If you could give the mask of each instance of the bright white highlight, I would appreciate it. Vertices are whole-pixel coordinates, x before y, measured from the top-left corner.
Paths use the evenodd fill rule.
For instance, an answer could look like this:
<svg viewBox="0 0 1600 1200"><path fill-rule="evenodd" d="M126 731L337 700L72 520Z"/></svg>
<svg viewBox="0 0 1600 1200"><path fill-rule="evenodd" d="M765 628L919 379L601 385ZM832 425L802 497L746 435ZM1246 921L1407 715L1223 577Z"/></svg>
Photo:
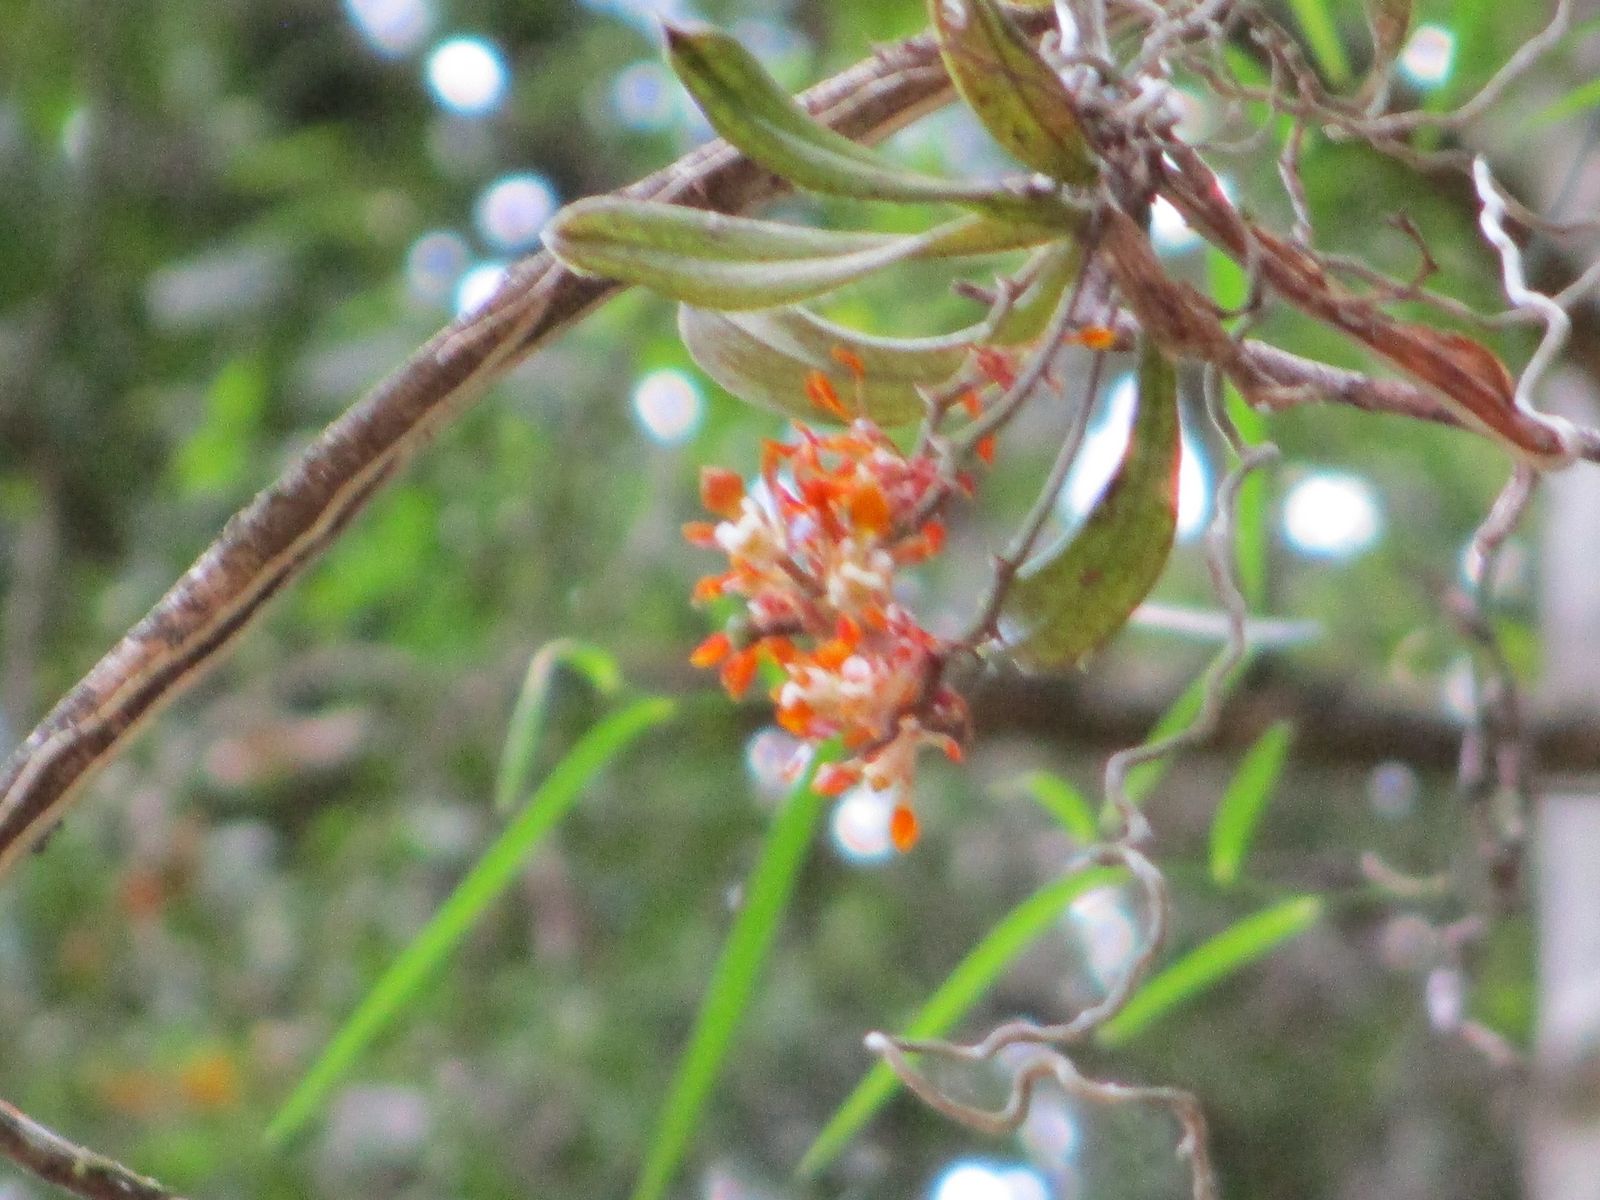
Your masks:
<svg viewBox="0 0 1600 1200"><path fill-rule="evenodd" d="M1135 952L1138 931L1118 889L1100 888L1081 896L1069 906L1066 918L1082 951L1088 970L1102 987L1109 987L1126 969Z"/></svg>
<svg viewBox="0 0 1600 1200"><path fill-rule="evenodd" d="M1422 24L1412 35L1398 60L1400 71L1412 84L1421 89L1435 88L1447 81L1451 73L1456 45L1455 36L1448 30L1436 24Z"/></svg>
<svg viewBox="0 0 1600 1200"><path fill-rule="evenodd" d="M795 737L776 727L770 727L753 733L746 744L745 755L746 768L758 791L768 798L775 799L785 794L793 785L795 767L804 765L804 758L809 752Z"/></svg>
<svg viewBox="0 0 1600 1200"><path fill-rule="evenodd" d="M456 310L458 316L465 316L476 311L489 301L504 281L507 272L503 264L487 263L471 268L461 279L456 290Z"/></svg>
<svg viewBox="0 0 1600 1200"><path fill-rule="evenodd" d="M401 57L418 49L433 27L435 16L430 0L344 0L347 14L352 23L368 42L384 56Z"/></svg>
<svg viewBox="0 0 1600 1200"><path fill-rule="evenodd" d="M418 238L407 253L405 270L409 288L414 296L428 303L446 303L450 298L452 290L468 263L470 251L464 238L451 231L432 231Z"/></svg>
<svg viewBox="0 0 1600 1200"><path fill-rule="evenodd" d="M836 802L832 810L830 828L834 846L841 858L853 865L872 865L886 861L895 855L889 826L897 795L892 790L876 791L865 785L850 791Z"/></svg>
<svg viewBox="0 0 1600 1200"><path fill-rule="evenodd" d="M1131 376L1125 376L1112 387L1103 416L1088 433L1062 495L1059 510L1063 519L1074 524L1089 512L1117 469L1127 445L1137 402L1136 384ZM1210 515L1210 471L1205 458L1187 435L1182 437L1177 526L1177 538L1187 540L1202 532Z"/></svg>
<svg viewBox="0 0 1600 1200"><path fill-rule="evenodd" d="M1302 554L1312 557L1339 559L1354 557L1371 548L1382 533L1383 518L1376 493L1364 479L1344 473L1322 472L1305 477L1291 488L1284 502L1283 523L1285 534L1291 545Z"/></svg>
<svg viewBox="0 0 1600 1200"><path fill-rule="evenodd" d="M509 80L508 70L500 51L484 39L473 37L457 37L444 42L434 49L427 60L426 73L428 83L440 105L449 111L468 116L486 115L498 107L504 97Z"/></svg>
<svg viewBox="0 0 1600 1200"><path fill-rule="evenodd" d="M528 247L536 241L543 227L558 206L554 190L546 179L534 173L520 173L504 177L490 185L480 196L475 212L477 224L487 240L502 249L514 251Z"/></svg>
<svg viewBox="0 0 1600 1200"><path fill-rule="evenodd" d="M1048 1184L1036 1171L1023 1166L1006 1167L977 1160L962 1160L954 1164L939 1177L930 1194L930 1200L1047 1200L1051 1193Z"/></svg>
<svg viewBox="0 0 1600 1200"><path fill-rule="evenodd" d="M664 369L652 372L642 378L634 389L632 403L637 420L652 439L664 445L676 445L692 437L699 429L703 421L704 405L702 394L695 382L681 371Z"/></svg>

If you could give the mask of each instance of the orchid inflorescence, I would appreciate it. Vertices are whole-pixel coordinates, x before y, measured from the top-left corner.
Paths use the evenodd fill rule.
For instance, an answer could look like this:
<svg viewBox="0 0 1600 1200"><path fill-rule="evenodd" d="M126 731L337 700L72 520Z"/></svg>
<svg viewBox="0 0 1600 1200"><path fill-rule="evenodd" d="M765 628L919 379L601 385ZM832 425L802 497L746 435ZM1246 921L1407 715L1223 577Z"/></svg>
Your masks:
<svg viewBox="0 0 1600 1200"><path fill-rule="evenodd" d="M729 695L743 696L765 662L777 677L770 690L779 725L804 743L791 768L798 775L816 744L838 737L850 757L818 768L812 785L824 795L838 795L858 783L897 796L889 829L896 848L907 850L916 842L919 826L910 802L918 751L931 746L959 761L969 724L966 702L943 678L952 644L926 630L895 596L897 572L937 554L945 543L944 525L926 514L951 486L935 456L922 449L906 455L871 419L858 418L841 432L821 433L797 421L793 442L765 441L758 487L747 489L738 473L717 466L702 469L700 488L703 505L720 520L689 523L683 531L690 543L728 555L728 571L701 578L693 597L704 604L725 596L743 597L745 610L695 648L690 660L699 667L718 666ZM820 407L835 417L845 413L825 376L809 377L806 388ZM962 473L955 487L971 491L972 476Z"/></svg>

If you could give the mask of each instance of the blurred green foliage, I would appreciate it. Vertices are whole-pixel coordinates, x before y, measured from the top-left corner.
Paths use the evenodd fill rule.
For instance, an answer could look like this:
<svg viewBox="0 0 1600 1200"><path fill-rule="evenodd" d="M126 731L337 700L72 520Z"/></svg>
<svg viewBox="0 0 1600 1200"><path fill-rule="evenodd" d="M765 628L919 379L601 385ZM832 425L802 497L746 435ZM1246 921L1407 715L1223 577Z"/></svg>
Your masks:
<svg viewBox="0 0 1600 1200"><path fill-rule="evenodd" d="M162 718L0 895L0 1096L196 1197L619 1195L632 1181L775 802L746 761L758 714L697 692L681 662L704 628L685 598L704 562L677 540L701 461L749 467L778 419L748 410L693 373L663 302L640 295L611 305L513 376L447 433L196 697ZM2 0L0 51L0 724L14 741L317 430L452 315L461 270L510 257L474 221L483 191L509 172L538 171L561 201L612 188L662 164L702 136L661 71L650 24L619 2L435 0L427 36L405 53L381 54L337 0L171 0L159 5ZM904 1026L1004 916L1051 881L1075 843L1006 780L1047 768L1091 795L1105 749L1062 727L1049 738L988 729L968 767L927 773L924 844L913 855L867 869L820 845L807 862L675 1194L921 1196L961 1156L1027 1163L1028 1146L980 1144L902 1097L887 1103L817 1183L791 1181L801 1155L867 1071L863 1032ZM1516 1136L1481 1106L1482 1068L1426 1031L1416 964L1385 955L1391 910L1353 903L1117 1049L1086 1051L1086 1069L1195 1087L1206 1099L1229 1196L1333 1198L1360 1186L1439 1198L1509 1191ZM1287 461L1249 502L1246 580L1258 611L1316 618L1327 636L1247 672L1319 680L1433 709L1460 660L1437 600L1504 469L1497 453L1457 434L1309 407L1270 421ZM681 720L608 769L298 1144L266 1151L260 1132L331 1034L504 828L492 802L504 733L530 652L556 636L602 644L635 680L687 692ZM1140 778L1178 881L1174 957L1205 945L1253 904L1342 886L1360 849L1427 871L1445 865L1460 829L1445 781L1367 762L1290 761L1239 887L1223 895L1203 871L1211 810L1235 762L1202 757ZM1492 309L1498 285L1464 189L1426 184L1387 158L1311 136L1303 168L1322 243L1406 275L1415 249L1382 219L1403 208L1429 238L1445 291ZM734 29L795 87L922 25L922 0L708 0L695 11ZM1083 919L1054 920L961 1006L969 1034L1010 1013L1057 1014L1096 992ZM1025 431L955 531L950 562L927 573L927 611L958 611L1049 463L1048 441ZM1296 482L1331 469L1359 473L1380 499L1382 534L1367 553L1332 562L1299 555L1282 534L1283 499ZM1050 1186L1150 1195L1124 1160L1166 1162L1171 1130L1081 1114L1075 1157L1032 1151ZM1469 94L1537 23L1539 6L1432 2L1418 10L1457 33L1455 72L1430 104ZM424 83L428 48L456 33L490 38L510 69L505 103L488 118L444 114ZM843 296L831 314L883 332L956 328L975 314L921 267ZM1110 649L1089 678L1113 707L1129 694L1177 696L1202 657L1141 631ZM1518 1039L1530 1025L1529 930L1507 924L1486 950L1474 1012ZM944 113L895 137L889 151L918 170L982 172L1001 160L971 123ZM641 377L683 371L704 392L705 420L682 445L647 437L629 402ZM1506 628L1520 667L1534 666L1530 546L1520 544ZM1288 213L1269 156L1227 164L1251 211L1281 222ZM575 692L547 715L551 762L597 720L600 703ZM1194 541L1180 547L1158 595L1206 604L1205 570ZM782 214L891 230L904 214L794 199ZM1267 334L1336 363L1360 361L1306 321L1274 316ZM1317 6L1357 71L1366 52L1359 4ZM1554 104L1583 80L1564 52L1517 103ZM443 231L463 258L437 279L415 269L420 239ZM1534 170L1516 123L1487 131L1512 174ZM43 1195L0 1163L0 1198ZM1592 114L1570 106L1549 130L1570 134ZM1189 431L1214 467L1221 449L1194 420ZM1515 359L1530 343L1509 331L1496 340Z"/></svg>

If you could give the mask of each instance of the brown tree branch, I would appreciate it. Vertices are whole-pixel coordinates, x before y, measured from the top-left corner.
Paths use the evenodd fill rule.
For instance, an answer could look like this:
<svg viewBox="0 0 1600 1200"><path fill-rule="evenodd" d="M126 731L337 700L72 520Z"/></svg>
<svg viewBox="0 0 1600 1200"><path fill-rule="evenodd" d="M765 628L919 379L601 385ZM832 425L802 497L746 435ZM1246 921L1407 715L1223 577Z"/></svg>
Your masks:
<svg viewBox="0 0 1600 1200"><path fill-rule="evenodd" d="M85 1200L178 1200L176 1193L110 1159L75 1144L39 1124L12 1106L0 1100L0 1153L35 1176Z"/></svg>
<svg viewBox="0 0 1600 1200"><path fill-rule="evenodd" d="M230 521L217 539L156 605L53 709L0 769L0 876L57 823L83 785L146 720L192 685L258 617L266 603L316 561L378 490L419 450L494 381L622 288L612 281L576 276L541 252L523 261L484 308L444 329L328 428L277 481ZM842 133L862 141L875 141L948 100L952 92L933 40L923 35L895 44L804 93L801 100L812 113ZM785 183L716 140L620 193L725 212L743 211L783 193ZM1051 20L1047 9L1018 14L1037 33Z"/></svg>

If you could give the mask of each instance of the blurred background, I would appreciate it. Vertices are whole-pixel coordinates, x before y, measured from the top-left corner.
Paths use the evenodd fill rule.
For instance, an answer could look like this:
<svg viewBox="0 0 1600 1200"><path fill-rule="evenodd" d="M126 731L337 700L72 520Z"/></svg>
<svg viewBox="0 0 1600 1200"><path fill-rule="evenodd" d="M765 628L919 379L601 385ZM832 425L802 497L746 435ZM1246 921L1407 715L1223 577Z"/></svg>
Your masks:
<svg viewBox="0 0 1600 1200"><path fill-rule="evenodd" d="M445 434L203 687L152 726L0 894L0 1096L194 1197L620 1196L630 1186L778 794L787 747L760 703L732 706L684 661L708 627L686 598L708 561L679 540L703 462L749 471L781 423L724 395L685 358L667 302L630 293L526 364ZM796 89L923 24L918 0L167 0L157 5L0 0L0 745L8 749L315 433L443 323L483 301L558 205L644 175L708 136L657 54L658 17L703 17L731 29ZM1278 897L1315 892L1329 899L1316 925L1112 1050L1086 1050L1088 1071L1196 1089L1209 1112L1226 1195L1243 1198L1451 1198L1520 1194L1528 1085L1451 1033L1466 1015L1521 1051L1535 1042L1541 921L1515 910L1458 953L1437 927L1472 910L1472 897L1397 898L1364 882L1363 853L1421 877L1472 862L1471 825L1454 795L1458 742L1475 700L1467 646L1443 613L1467 540L1506 475L1501 454L1459 433L1312 406L1270 420L1285 460L1246 496L1241 535L1248 595L1271 637L1235 690L1216 741L1170 770L1148 800L1176 890L1175 954ZM1201 614L1132 628L1086 670L1057 680L999 670L976 684L978 738L966 767L929 763L920 780L924 841L907 857L890 852L883 804L849 796L831 812L674 1194L711 1200L813 1196L1004 1200L1175 1196L1183 1191L1166 1120L1043 1102L1020 1138L988 1143L896 1097L817 1180L795 1182L793 1166L868 1066L863 1032L899 1028L988 929L1065 864L1075 844L1027 785L1042 770L1095 796L1105 755L1140 739L1216 649L1200 539L1225 456L1196 410L1187 428L1180 543L1155 599ZM264 1149L260 1131L337 1026L505 824L490 802L506 723L531 654L557 636L603 645L637 688L680 697L680 715L606 770L438 977L288 1147ZM1501 643L1533 693L1530 721L1562 794L1584 796L1600 761L1600 616L1593 566L1600 511L1592 467L1554 485L1499 567ZM1314 136L1303 166L1320 245L1408 276L1416 247L1384 218L1403 209L1428 238L1444 291L1488 310L1502 302L1468 184ZM1595 212L1593 44L1572 37L1469 136L1520 197L1565 217ZM1064 908L959 1028L972 1036L1014 1013L1055 1016L1094 997L1137 938L1128 897L1107 889ZM1445 108L1471 93L1544 19L1544 5L1424 2L1395 87L1403 101ZM1052 457L1041 420L1015 435L914 602L935 629L958 624ZM1278 721L1293 727L1244 885L1219 889L1204 870L1210 814L1248 746ZM829 313L882 333L952 329L974 315L934 274L912 272L845 293ZM993 170L1002 153L952 111L896 135L890 152L930 170ZM1085 511L1119 455L1130 393L1111 384L1059 521ZM1323 69L1369 56L1360 4L1267 5L1287 23L1323 11ZM1586 307L1548 402L1592 422L1596 314ZM1214 158L1244 205L1287 227L1271 150ZM1157 218L1173 270L1226 291L1239 283L1178 221ZM1288 347L1351 366L1362 359L1303 320L1274 315L1263 332ZM603 707L580 685L557 692L549 754L570 745ZM1560 287L1588 262L1583 241L1532 245L1533 279ZM887 227L905 214L791 200L783 216ZM1226 131L1225 113L1191 87L1190 136ZM0 1162L0 1200L42 1199L44 1189ZM1555 906L1585 931L1600 902L1576 892ZM1515 363L1533 348L1525 332L1490 338Z"/></svg>

